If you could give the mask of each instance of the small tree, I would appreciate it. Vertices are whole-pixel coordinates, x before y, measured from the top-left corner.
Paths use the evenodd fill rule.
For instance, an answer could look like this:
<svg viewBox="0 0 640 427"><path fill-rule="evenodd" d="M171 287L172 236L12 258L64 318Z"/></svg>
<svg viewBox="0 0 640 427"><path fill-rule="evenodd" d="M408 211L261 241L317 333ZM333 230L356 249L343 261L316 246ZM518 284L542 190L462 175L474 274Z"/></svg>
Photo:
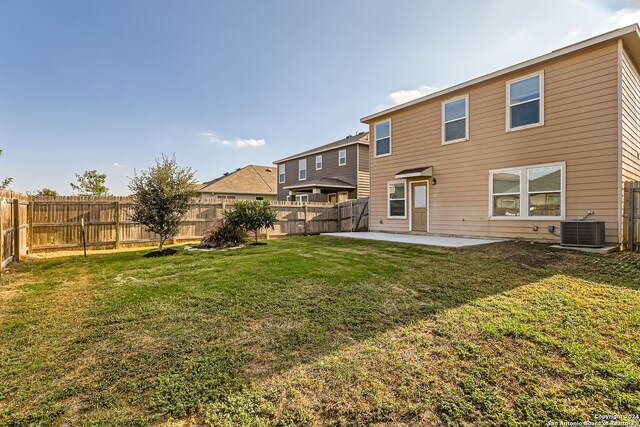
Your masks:
<svg viewBox="0 0 640 427"><path fill-rule="evenodd" d="M106 178L106 174L101 174L96 171L98 170L87 170L81 175L76 173L77 184L71 182L70 185L74 192L78 192L79 195L84 196L90 195L97 196L105 196L109 195L109 189L105 186Z"/></svg>
<svg viewBox="0 0 640 427"><path fill-rule="evenodd" d="M159 251L163 250L164 241L177 235L179 230L179 225L190 206L192 199L197 195L193 190L193 184L195 184L194 173L190 167L182 168L177 163L175 155L170 158L163 154L161 159L156 159L156 164L139 175L134 171L134 176L131 180L128 187L136 197L136 203L133 210L132 220L142 223L148 231L158 234L160 238Z"/></svg>
<svg viewBox="0 0 640 427"><path fill-rule="evenodd" d="M14 179L10 177L6 177L0 181L0 190L6 189L10 184L13 180ZM0 157L2 154L2 150L0 150Z"/></svg>
<svg viewBox="0 0 640 427"><path fill-rule="evenodd" d="M60 195L57 191L45 187L45 188L34 190L36 191L30 192L28 190L27 194L31 196L42 197L56 197Z"/></svg>
<svg viewBox="0 0 640 427"><path fill-rule="evenodd" d="M270 207L269 201L239 201L235 203L235 210L225 217L232 223L232 224L253 231L256 243L258 242L258 234L261 228L273 228L277 220L276 211Z"/></svg>

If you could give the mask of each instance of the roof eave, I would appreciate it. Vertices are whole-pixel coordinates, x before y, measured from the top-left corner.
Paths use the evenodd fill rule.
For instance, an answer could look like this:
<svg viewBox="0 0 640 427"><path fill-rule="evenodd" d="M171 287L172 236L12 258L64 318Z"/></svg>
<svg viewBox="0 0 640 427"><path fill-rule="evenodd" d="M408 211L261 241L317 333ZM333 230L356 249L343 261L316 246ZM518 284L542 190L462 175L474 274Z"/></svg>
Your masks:
<svg viewBox="0 0 640 427"><path fill-rule="evenodd" d="M546 54L514 65L447 88L419 98L381 111L361 118L360 122L365 124L394 112L422 103L465 88L480 83L550 60L602 43L634 34L640 38L640 29L636 23L622 28L558 49Z"/></svg>

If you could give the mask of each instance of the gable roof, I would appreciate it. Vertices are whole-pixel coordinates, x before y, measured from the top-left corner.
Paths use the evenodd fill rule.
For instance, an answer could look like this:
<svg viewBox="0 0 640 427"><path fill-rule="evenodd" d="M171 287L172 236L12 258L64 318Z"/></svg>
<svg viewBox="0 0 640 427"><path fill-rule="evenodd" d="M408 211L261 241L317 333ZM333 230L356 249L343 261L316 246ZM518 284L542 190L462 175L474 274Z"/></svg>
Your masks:
<svg viewBox="0 0 640 427"><path fill-rule="evenodd" d="M629 55L636 65L640 65L640 29L637 24L633 24L626 27L611 31L553 51L549 53L517 64L433 93L361 118L361 123L366 123L389 114L427 101L489 80L494 79L519 70L584 49L619 38L623 40L628 49Z"/></svg>
<svg viewBox="0 0 640 427"><path fill-rule="evenodd" d="M248 194L277 195L277 174L275 170L272 166L249 165L235 171L199 185L195 190L199 192L205 192L235 194Z"/></svg>
<svg viewBox="0 0 640 427"><path fill-rule="evenodd" d="M340 140L304 151L299 153L273 162L275 164L277 164L314 154L323 152L355 144L369 145L369 132L360 132L355 135L350 135Z"/></svg>

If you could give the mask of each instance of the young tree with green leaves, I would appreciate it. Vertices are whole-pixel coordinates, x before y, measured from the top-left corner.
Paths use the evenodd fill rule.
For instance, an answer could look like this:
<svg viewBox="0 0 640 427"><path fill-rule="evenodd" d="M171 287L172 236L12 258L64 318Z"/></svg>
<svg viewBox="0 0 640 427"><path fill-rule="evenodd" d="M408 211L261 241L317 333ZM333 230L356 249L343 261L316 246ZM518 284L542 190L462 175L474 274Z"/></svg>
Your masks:
<svg viewBox="0 0 640 427"><path fill-rule="evenodd" d="M35 191L31 192L27 191L27 194L31 196L42 197L56 197L60 195L57 191L45 187L45 188L35 190Z"/></svg>
<svg viewBox="0 0 640 427"><path fill-rule="evenodd" d="M76 192L82 196L109 196L109 188L105 187L106 178L106 174L101 174L96 171L98 170L87 170L82 175L76 174L77 183L69 183L75 193Z"/></svg>
<svg viewBox="0 0 640 427"><path fill-rule="evenodd" d="M156 160L156 164L138 175L134 170L134 177L130 179L129 187L136 199L132 220L142 223L148 231L159 234L160 240L158 252L163 252L164 241L177 235L181 221L191 205L192 200L197 194L192 190L195 183L194 172L190 167L180 167L176 160L175 155L170 158L163 154L161 158Z"/></svg>
<svg viewBox="0 0 640 427"><path fill-rule="evenodd" d="M14 179L10 177L6 177L0 181L0 190L6 189L10 184L13 180ZM2 150L0 150L0 157L2 154Z"/></svg>
<svg viewBox="0 0 640 427"><path fill-rule="evenodd" d="M230 215L226 216L229 221L236 226L245 228L254 232L255 242L258 243L258 234L261 228L273 228L277 220L277 216L276 212L270 205L269 201L239 201L235 202L235 208Z"/></svg>

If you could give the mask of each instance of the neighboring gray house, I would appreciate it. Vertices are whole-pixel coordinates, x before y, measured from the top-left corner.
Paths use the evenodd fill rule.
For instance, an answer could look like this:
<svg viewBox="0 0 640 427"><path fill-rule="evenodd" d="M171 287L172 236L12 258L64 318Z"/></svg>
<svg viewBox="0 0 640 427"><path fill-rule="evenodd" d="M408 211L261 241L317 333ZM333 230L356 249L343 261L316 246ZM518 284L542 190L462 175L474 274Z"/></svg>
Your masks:
<svg viewBox="0 0 640 427"><path fill-rule="evenodd" d="M274 162L278 170L278 200L329 202L337 202L369 196L369 132L362 132L355 135L350 135L343 139L290 156Z"/></svg>

